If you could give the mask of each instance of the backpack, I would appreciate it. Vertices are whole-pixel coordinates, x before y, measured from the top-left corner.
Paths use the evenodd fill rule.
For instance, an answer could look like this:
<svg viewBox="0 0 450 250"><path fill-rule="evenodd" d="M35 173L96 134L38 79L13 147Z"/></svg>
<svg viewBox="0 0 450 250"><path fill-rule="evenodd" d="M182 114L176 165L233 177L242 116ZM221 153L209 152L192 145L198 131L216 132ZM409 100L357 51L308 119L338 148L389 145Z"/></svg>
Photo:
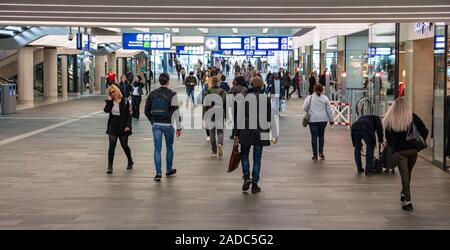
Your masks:
<svg viewBox="0 0 450 250"><path fill-rule="evenodd" d="M171 105L171 103L168 97L162 94L158 93L157 95L153 97L152 102L152 108L151 112L152 116L161 118L165 118L169 117L169 108Z"/></svg>

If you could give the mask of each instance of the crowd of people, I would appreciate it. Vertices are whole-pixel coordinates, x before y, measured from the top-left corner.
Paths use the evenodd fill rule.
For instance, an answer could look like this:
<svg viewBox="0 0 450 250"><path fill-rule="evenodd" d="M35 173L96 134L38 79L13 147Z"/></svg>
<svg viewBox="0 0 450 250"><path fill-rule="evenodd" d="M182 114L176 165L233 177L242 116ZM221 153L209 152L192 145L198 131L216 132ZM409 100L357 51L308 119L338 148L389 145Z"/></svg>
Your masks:
<svg viewBox="0 0 450 250"><path fill-rule="evenodd" d="M292 79L288 71L281 69L277 72L269 72L265 78L251 66L244 70L238 65L235 69L235 76L230 87L227 81L227 76L220 67L197 68L197 72L191 71L182 80L186 90L186 108L191 103L192 109L201 104L204 122L208 119L214 123L205 123L206 139L211 145L211 156L219 159L224 157L224 128L227 121L227 98L233 98L234 105L232 109L233 117L237 117L239 97L256 97L257 128L248 125L255 118L252 113L254 109L245 101L243 117L245 127L239 127L235 118L230 138L240 145L240 155L244 182L241 189L255 193L262 191L259 183L263 148L278 142L278 134L274 133L271 138L262 135L271 133L276 123L272 123L275 113L283 109L273 105L274 100L283 101L289 100L296 91L299 98L306 97L303 103L303 109L308 115L308 124L311 136L312 161L325 160L324 148L326 127L334 125L334 117L328 96L324 94L323 78L317 82L313 72L308 79L308 93L302 93L303 76L297 71ZM382 120L379 116L373 115L362 116L352 125L351 138L354 148L354 156L358 173L364 173L369 176L380 171L374 165L374 151L377 143L392 152L392 159L398 167L402 183L400 198L403 210L413 211L410 188L411 176L417 157L418 150L410 141L410 129L415 128L424 141L428 137L428 131L421 119L410 111L404 99L399 97L393 104ZM174 136L181 136L181 119L177 94L169 88L170 76L163 72L159 77L160 87L150 92L145 105L145 114L152 126L154 146L155 181L160 181L162 177L162 164L161 153L163 136L166 143L166 176L172 176L178 171L172 167L174 154L173 150ZM139 108L143 93L143 80L141 76L135 76L131 83L125 74L117 84L112 84L108 87L106 104L104 110L109 116L106 132L109 136L108 164L107 173L112 174L115 147L118 139L128 159L127 169L132 169L133 161L127 139L132 133L132 119L139 120ZM272 125L269 129L259 123L261 114L267 114L266 120ZM366 146L366 165L363 169L361 157L363 142ZM250 169L249 154L253 147L253 165ZM200 94L195 97L195 88L200 88ZM211 117L207 117L211 110L218 110L222 112L213 112ZM210 96L219 96L220 99L208 100ZM267 102L260 102L260 98L267 98ZM267 112L259 113L264 108Z"/></svg>

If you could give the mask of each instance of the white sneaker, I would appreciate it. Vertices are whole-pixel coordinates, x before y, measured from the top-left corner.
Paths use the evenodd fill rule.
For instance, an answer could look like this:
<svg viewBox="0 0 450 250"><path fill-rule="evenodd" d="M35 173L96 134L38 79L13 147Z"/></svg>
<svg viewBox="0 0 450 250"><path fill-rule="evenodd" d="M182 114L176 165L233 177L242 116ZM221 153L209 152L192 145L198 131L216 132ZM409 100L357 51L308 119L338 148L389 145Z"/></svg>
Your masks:
<svg viewBox="0 0 450 250"><path fill-rule="evenodd" d="M223 145L218 145L218 151L217 156L218 158L222 158L223 156Z"/></svg>
<svg viewBox="0 0 450 250"><path fill-rule="evenodd" d="M212 153L211 156L213 157L217 157L217 154L216 153Z"/></svg>
<svg viewBox="0 0 450 250"><path fill-rule="evenodd" d="M208 136L206 139L206 141L210 141L210 137Z"/></svg>

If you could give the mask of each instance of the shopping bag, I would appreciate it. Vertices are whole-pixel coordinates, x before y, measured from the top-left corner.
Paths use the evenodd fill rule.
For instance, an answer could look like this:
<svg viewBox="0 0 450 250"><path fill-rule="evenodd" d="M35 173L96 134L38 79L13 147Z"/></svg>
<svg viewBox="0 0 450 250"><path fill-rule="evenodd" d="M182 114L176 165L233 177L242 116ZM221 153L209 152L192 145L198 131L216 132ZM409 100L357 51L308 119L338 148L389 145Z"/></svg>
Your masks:
<svg viewBox="0 0 450 250"><path fill-rule="evenodd" d="M229 162L228 171L229 172L231 172L238 168L240 163L241 157L240 158L239 146L237 142L235 142L233 146L233 147L230 158Z"/></svg>

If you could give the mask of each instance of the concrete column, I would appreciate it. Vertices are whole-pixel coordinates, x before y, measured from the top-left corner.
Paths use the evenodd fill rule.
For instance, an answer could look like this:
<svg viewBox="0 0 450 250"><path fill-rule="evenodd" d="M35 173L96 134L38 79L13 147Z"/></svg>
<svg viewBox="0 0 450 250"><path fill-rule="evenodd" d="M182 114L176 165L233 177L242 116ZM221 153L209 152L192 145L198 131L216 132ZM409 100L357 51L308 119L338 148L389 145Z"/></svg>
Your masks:
<svg viewBox="0 0 450 250"><path fill-rule="evenodd" d="M56 99L58 95L57 82L57 49L55 48L44 48L44 61L43 65L44 71L44 98L47 99Z"/></svg>
<svg viewBox="0 0 450 250"><path fill-rule="evenodd" d="M61 89L63 99L68 97L68 56L66 55L62 55L61 58Z"/></svg>
<svg viewBox="0 0 450 250"><path fill-rule="evenodd" d="M116 57L116 53L112 53L107 56L108 64L108 72L111 69L114 73L115 71L117 76L117 72ZM119 75L118 77L120 77Z"/></svg>
<svg viewBox="0 0 450 250"><path fill-rule="evenodd" d="M103 56L97 55L99 56L95 56L95 68L94 72L95 82L95 90L100 90L101 86L101 77L104 77L106 73L105 70L105 60L106 62L105 56Z"/></svg>
<svg viewBox="0 0 450 250"><path fill-rule="evenodd" d="M121 56L118 61L118 63L117 68L118 66L117 72L117 76L120 80L120 77L124 74L123 69L123 65L124 67L123 63L125 58L121 58Z"/></svg>
<svg viewBox="0 0 450 250"><path fill-rule="evenodd" d="M34 97L34 90L33 86L34 82L34 64L33 66L34 51L33 47L23 47L18 50L17 57L18 58L17 63L17 68L18 76L17 83L19 102L25 104L33 103Z"/></svg>

